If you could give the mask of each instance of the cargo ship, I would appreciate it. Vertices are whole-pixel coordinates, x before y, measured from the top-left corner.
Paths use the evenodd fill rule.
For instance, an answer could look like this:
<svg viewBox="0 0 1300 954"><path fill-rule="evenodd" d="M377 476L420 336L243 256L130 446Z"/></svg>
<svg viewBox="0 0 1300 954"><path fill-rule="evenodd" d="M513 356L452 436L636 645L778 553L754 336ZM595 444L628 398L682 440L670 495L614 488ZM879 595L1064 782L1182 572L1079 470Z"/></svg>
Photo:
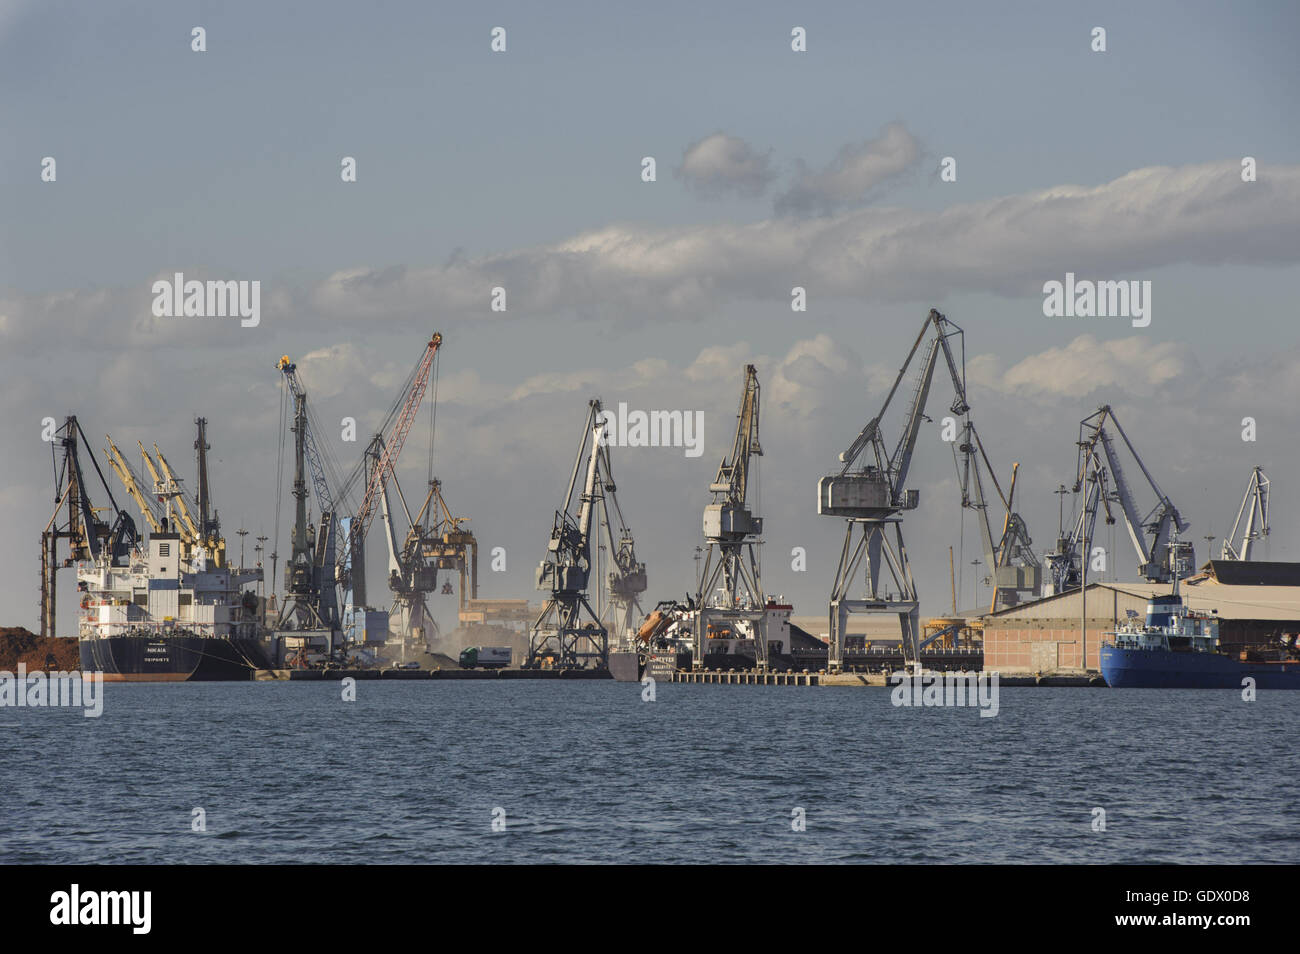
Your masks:
<svg viewBox="0 0 1300 954"><path fill-rule="evenodd" d="M65 427L65 469L74 510L83 511L68 565L75 565L79 603L78 634L81 671L102 673L106 682L220 680L254 680L257 670L271 668L269 643L264 640L258 596L244 588L263 579L261 564L252 569L230 567L218 517L211 507L207 463L206 418L197 418L198 499L190 498L170 464L155 445L156 461L139 444L143 461L153 480L152 496L110 436L104 454L137 505L151 532L144 538L137 533L133 519L113 503L117 516L112 529L96 519L81 489L84 483L77 446L86 439L72 416Z"/></svg>
<svg viewBox="0 0 1300 954"><path fill-rule="evenodd" d="M1234 656L1223 651L1219 642L1219 620L1216 614L1191 611L1184 604L1176 579L1171 594L1152 596L1147 606L1145 621L1140 624L1135 617L1118 627L1099 648L1100 669L1109 688L1203 688L1242 689L1248 677L1258 689L1300 689L1300 664L1294 641L1273 650L1242 651Z"/></svg>
<svg viewBox="0 0 1300 954"><path fill-rule="evenodd" d="M670 681L675 670L690 668L691 659L688 641L680 638L676 633L681 614L678 605L671 601L663 601L656 607L622 648L609 652L608 665L612 677L618 682L639 682L647 677L660 681Z"/></svg>
<svg viewBox="0 0 1300 954"><path fill-rule="evenodd" d="M132 548L124 561L114 561L106 555L76 565L80 597L79 648L82 671L103 671L105 681L241 681L254 679L256 670L271 667L257 616L257 599L243 587L261 579L261 569L235 570L203 546L188 546L179 533L153 533L145 545Z"/></svg>

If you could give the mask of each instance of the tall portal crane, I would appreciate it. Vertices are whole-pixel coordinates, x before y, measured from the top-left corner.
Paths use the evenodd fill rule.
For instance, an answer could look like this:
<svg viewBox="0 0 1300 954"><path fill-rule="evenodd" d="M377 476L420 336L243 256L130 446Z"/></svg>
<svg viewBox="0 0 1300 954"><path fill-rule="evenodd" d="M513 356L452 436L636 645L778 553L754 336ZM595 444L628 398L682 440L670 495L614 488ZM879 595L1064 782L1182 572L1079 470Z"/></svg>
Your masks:
<svg viewBox="0 0 1300 954"><path fill-rule="evenodd" d="M325 469L324 458L316 441L315 426L307 405L305 389L297 373L297 365L286 355L281 357L277 366L281 372L294 404L296 418L300 398L303 406L303 417L306 424L303 433L303 454L309 470L320 514L337 512Z"/></svg>
<svg viewBox="0 0 1300 954"><path fill-rule="evenodd" d="M1111 505L1117 499L1110 487L1109 473L1099 460L1094 457L1076 493L1083 492L1082 504L1068 533L1063 524L1058 535L1056 549L1046 555L1048 569L1043 592L1044 596L1058 595L1080 587L1082 580L1079 552L1084 540L1094 541L1098 515L1104 514L1104 523L1111 526L1117 522Z"/></svg>
<svg viewBox="0 0 1300 954"><path fill-rule="evenodd" d="M277 362L293 406L291 429L294 436L294 476L291 492L296 504L290 555L285 567L285 593L273 628L279 630L322 631L330 634L326 641L332 652L334 635L340 625L336 579L336 513L309 415L307 392L297 374L296 364L286 354ZM319 530L309 523L307 507L307 469L309 465L320 511Z"/></svg>
<svg viewBox="0 0 1300 954"><path fill-rule="evenodd" d="M461 526L471 518L453 515L442 494L440 481L434 478L430 483L430 493L416 521L428 527L421 544L423 558L442 570L455 570L458 574L458 589L459 613L467 612L469 601L478 599L478 544L473 532ZM445 583L441 593L448 593Z"/></svg>
<svg viewBox="0 0 1300 954"><path fill-rule="evenodd" d="M588 589L592 567L592 525L596 507L605 500L600 468L604 460L608 477L608 448L601 444L605 426L600 399L590 401L571 477L561 509L556 511L545 558L540 562L536 579L537 588L551 593L530 631L527 667L538 667L548 657L560 668L575 668L592 665L608 668L608 631L589 602ZM577 499L577 513L571 513L580 475L585 475Z"/></svg>
<svg viewBox="0 0 1300 954"><path fill-rule="evenodd" d="M973 422L968 414L961 441L953 447L961 484L962 506L975 511L987 566L993 585L990 612L1017 605L1027 598L1032 599L1038 596L1041 583L1041 564L1031 548L1032 541L1024 521L1014 510L1014 497L1019 463L1013 462L1009 491L1004 494ZM984 489L983 471L987 474L1005 513L999 534L995 537Z"/></svg>
<svg viewBox="0 0 1300 954"><path fill-rule="evenodd" d="M403 540L399 545L386 488L382 493L382 509L389 549L389 587L393 594L389 628L412 644L422 641L427 645L437 637L437 626L427 607L427 595L438 592L451 594L451 582L447 580L439 591L438 574L440 570L457 571L459 578L459 612L465 612L469 600L478 597L477 542L472 532L460 526L470 518L453 516L442 494L440 480L430 479L425 500L413 518L395 475L392 482L409 527Z"/></svg>
<svg viewBox="0 0 1300 954"><path fill-rule="evenodd" d="M278 364L293 404L291 431L294 435L294 477L292 486L295 508L292 554L285 570L286 597L282 604L277 628L338 630L341 624L339 587L344 591L344 602L349 609L366 605L363 541L379 505L383 485L391 473L420 405L442 337L434 333L382 426L378 444L373 440L350 478L334 494L329 476L330 459L318 443L306 393L294 363L284 355ZM365 493L358 511L350 518L341 518L338 501L347 501L350 489L360 476L365 477ZM309 476L320 513L319 530L309 525L307 507Z"/></svg>
<svg viewBox="0 0 1300 954"><path fill-rule="evenodd" d="M1253 471L1232 529L1225 537L1222 543L1221 560L1250 561L1254 542L1269 535L1268 503L1270 482L1258 465ZM1236 547L1232 544L1240 532L1240 542Z"/></svg>
<svg viewBox="0 0 1300 954"><path fill-rule="evenodd" d="M955 388L950 412L961 417L969 412L965 392L963 331L937 311L931 308L881 408L839 458L843 466L839 472L818 480L818 513L846 518L846 535L829 603L830 641L827 666L834 672L842 668L849 613L898 614L904 658L911 663L919 659L919 602L903 539L901 514L919 506L919 492L905 487L938 356L943 355ZM881 430L882 420L928 333L933 335L921 362L901 435L890 453ZM853 599L848 592L865 556L866 598ZM880 572L887 565L894 585L892 590L881 589ZM949 339L961 338L961 363L955 356ZM855 466L866 449L871 448L871 458ZM890 543L886 530L892 523L896 545ZM854 544L855 528L861 527L861 536Z"/></svg>
<svg viewBox="0 0 1300 954"><path fill-rule="evenodd" d="M761 562L757 552L763 528L763 518L752 513L748 497L753 459L763 455L759 437L760 411L760 388L754 364L746 365L731 455L723 457L714 481L708 487L714 498L704 509L703 526L706 548L699 590L695 600L697 616L693 633L695 665L701 667L715 623L726 622L733 633L743 626L753 640L757 667L765 669L768 665L765 599L761 581Z"/></svg>
<svg viewBox="0 0 1300 954"><path fill-rule="evenodd" d="M56 445L62 449L62 461L55 459L54 510L41 535L40 626L42 637L57 636L57 570L87 560L106 560L118 566L129 559L131 551L139 544L139 536L134 521L127 512L119 508L75 415L68 415L51 442L52 456ZM84 447L110 503L113 519L111 523L98 518L97 509L91 503L82 469L79 447ZM68 540L69 556L61 561L58 555L58 540Z"/></svg>
<svg viewBox="0 0 1300 954"><path fill-rule="evenodd" d="M605 445L603 457L602 525L605 532L613 562L606 579L609 595L605 617L617 636L620 648L630 650L643 614L639 599L648 586L645 564L637 559L633 536L625 521L618 500L607 447ZM618 528L616 537L614 523L610 519L609 506L612 502Z"/></svg>
<svg viewBox="0 0 1300 954"><path fill-rule="evenodd" d="M297 365L285 354L278 362L293 411L290 429L294 435L295 473L291 493L295 500L295 518L290 556L285 568L285 597L282 601L276 627L336 631L340 624L336 566L338 514L325 469L325 458L317 442L317 429L306 390L297 372ZM314 527L308 522L306 480L309 472L318 509L319 527Z"/></svg>
<svg viewBox="0 0 1300 954"><path fill-rule="evenodd" d="M1112 500L1118 503L1127 533L1137 558L1138 571L1147 581L1163 583L1185 578L1196 570L1192 541L1173 541L1174 532L1185 533L1190 524L1182 518L1175 504L1159 487L1108 404L1080 422L1076 476L1073 492L1077 496L1088 486L1074 532L1058 541L1057 550L1048 557L1051 590L1058 594L1081 583L1080 560L1092 558L1079 552L1086 520L1090 541L1099 506L1105 508L1107 525L1118 522L1109 505ZM1125 470L1125 464L1108 424L1120 438L1156 498L1156 503L1144 517L1139 509Z"/></svg>
<svg viewBox="0 0 1300 954"><path fill-rule="evenodd" d="M283 375L294 408L290 429L294 437L294 481L291 492L294 503L294 526L289 557L285 564L285 597L281 601L274 629L329 633L324 643L333 652L333 634L339 629L338 592L334 579L335 515L327 483L313 481L322 504L318 531L307 519L307 464L311 461L314 475L320 463L307 406L307 393L298 377L298 368L285 354L276 366Z"/></svg>
<svg viewBox="0 0 1300 954"><path fill-rule="evenodd" d="M364 539L381 503L382 492L389 478L394 476L396 465L429 383L430 374L442 342L442 334L434 332L379 432L369 446L359 469L348 482L349 487L359 472L366 475L365 489L360 506L349 522L346 546L340 550L337 559L337 576L345 591L350 594L349 607L368 606L365 575Z"/></svg>

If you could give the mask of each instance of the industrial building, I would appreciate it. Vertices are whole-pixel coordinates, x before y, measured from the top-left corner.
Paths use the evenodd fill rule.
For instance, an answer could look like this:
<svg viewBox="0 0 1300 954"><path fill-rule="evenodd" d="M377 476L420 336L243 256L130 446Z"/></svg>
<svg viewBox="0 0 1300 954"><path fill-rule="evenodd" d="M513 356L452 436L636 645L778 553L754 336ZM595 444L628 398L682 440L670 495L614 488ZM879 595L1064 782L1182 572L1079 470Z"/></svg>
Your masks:
<svg viewBox="0 0 1300 954"><path fill-rule="evenodd" d="M984 669L1010 673L1042 673L1099 668L1098 648L1105 635L1131 614L1143 616L1150 595L1169 592L1169 584L1144 582L1089 582L1086 595L1087 611L1086 631L1082 625L1084 596L1080 590L1044 598L987 615L984 619ZM1263 644L1282 634L1300 632L1300 564L1214 560L1207 564L1199 574L1181 583L1183 599L1191 610L1216 613L1220 618L1220 641L1229 652ZM1082 664L1086 638L1086 667Z"/></svg>

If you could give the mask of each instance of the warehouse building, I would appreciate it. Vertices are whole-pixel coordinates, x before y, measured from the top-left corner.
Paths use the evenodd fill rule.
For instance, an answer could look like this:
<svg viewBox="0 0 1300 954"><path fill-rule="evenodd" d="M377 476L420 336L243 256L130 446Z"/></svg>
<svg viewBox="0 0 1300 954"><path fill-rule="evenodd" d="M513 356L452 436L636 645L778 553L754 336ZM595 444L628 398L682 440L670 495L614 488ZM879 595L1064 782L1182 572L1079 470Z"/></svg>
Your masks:
<svg viewBox="0 0 1300 954"><path fill-rule="evenodd" d="M1084 597L1079 590L1026 603L984 617L984 669L1010 673L1040 673L1099 669L1098 649L1101 641L1132 613L1143 618L1150 595L1170 592L1170 585L1145 582L1091 582L1087 589L1087 621L1083 626ZM1182 582L1182 594L1190 610L1216 613L1220 618L1220 642L1232 650L1268 643L1280 635L1300 632L1300 563L1210 561L1198 575Z"/></svg>

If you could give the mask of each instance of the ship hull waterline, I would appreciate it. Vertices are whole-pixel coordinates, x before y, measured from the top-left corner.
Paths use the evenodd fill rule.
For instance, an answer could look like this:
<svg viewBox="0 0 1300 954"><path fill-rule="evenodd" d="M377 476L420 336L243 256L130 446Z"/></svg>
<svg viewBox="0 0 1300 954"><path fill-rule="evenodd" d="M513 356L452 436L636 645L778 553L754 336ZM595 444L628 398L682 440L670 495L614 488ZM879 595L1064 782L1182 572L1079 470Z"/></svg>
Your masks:
<svg viewBox="0 0 1300 954"><path fill-rule="evenodd" d="M1300 662L1250 662L1234 659L1221 653L1199 652L1178 652L1154 649L1127 649L1104 645L1100 651L1100 668L1107 685L1112 688L1154 688L1241 689L1246 678L1253 678L1256 689L1283 690L1300 690Z"/></svg>
<svg viewBox="0 0 1300 954"><path fill-rule="evenodd" d="M83 639L79 643L81 670L85 672L101 671L105 682L253 681L259 668L269 668L257 640L230 637L121 635Z"/></svg>

